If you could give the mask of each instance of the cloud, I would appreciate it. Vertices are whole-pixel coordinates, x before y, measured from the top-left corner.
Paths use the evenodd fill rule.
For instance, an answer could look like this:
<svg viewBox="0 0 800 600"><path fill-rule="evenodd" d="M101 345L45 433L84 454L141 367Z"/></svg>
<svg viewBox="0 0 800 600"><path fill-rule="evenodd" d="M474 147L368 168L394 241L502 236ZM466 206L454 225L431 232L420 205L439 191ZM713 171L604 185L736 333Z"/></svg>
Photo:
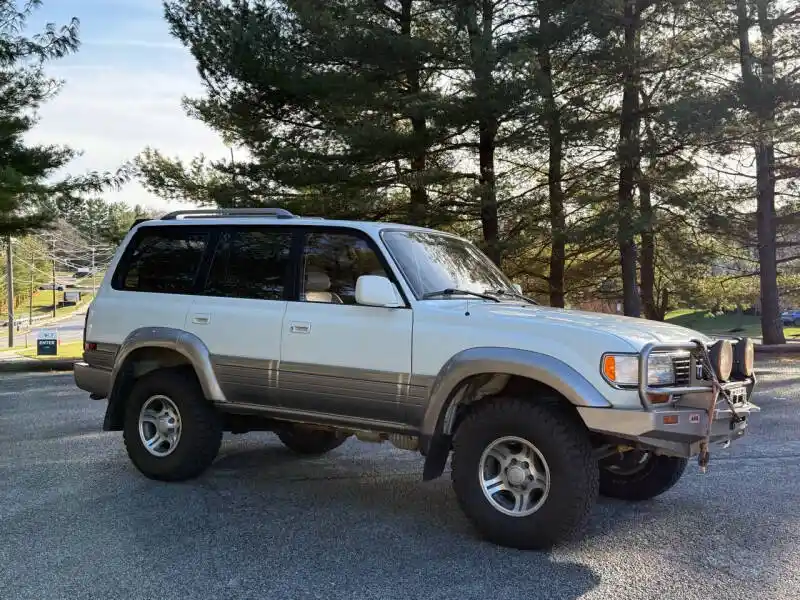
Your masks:
<svg viewBox="0 0 800 600"><path fill-rule="evenodd" d="M187 160L201 153L212 157L227 156L227 150L218 135L200 122L185 115L181 106L182 97L202 95L202 87L191 62L183 58L178 60L120 66L93 61L61 65L50 70L51 75L66 80L60 94L41 108L39 125L29 134L29 140L37 143L64 144L84 152L65 171L75 175L90 170L114 171L149 145L170 156L178 156ZM129 183L122 191L109 191L104 195L110 200L167 208L164 201L148 193L137 183Z"/></svg>

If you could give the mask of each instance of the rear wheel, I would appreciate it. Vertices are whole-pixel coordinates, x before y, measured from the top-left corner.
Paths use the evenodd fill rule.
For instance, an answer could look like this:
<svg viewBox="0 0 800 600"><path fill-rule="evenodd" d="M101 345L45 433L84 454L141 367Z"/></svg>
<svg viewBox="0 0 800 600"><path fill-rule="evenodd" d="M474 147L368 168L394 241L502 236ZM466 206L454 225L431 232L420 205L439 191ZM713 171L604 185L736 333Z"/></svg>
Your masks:
<svg viewBox="0 0 800 600"><path fill-rule="evenodd" d="M463 511L483 537L500 545L523 549L545 549L575 536L587 522L598 492L598 471L587 432L565 407L552 402L540 403L510 398L497 398L472 410L456 431L452 464L452 479L458 501Z"/></svg>
<svg viewBox="0 0 800 600"><path fill-rule="evenodd" d="M652 454L646 451L633 450L600 460L600 495L631 501L639 501L651 499L669 490L679 481L687 466L689 459Z"/></svg>
<svg viewBox="0 0 800 600"><path fill-rule="evenodd" d="M192 373L174 370L163 370L146 375L136 382L126 407L123 436L126 449L131 460L140 472L152 479L167 481L181 481L196 477L208 468L216 457L221 443L222 431L220 420L215 410L204 397L198 382Z"/></svg>
<svg viewBox="0 0 800 600"><path fill-rule="evenodd" d="M285 446L294 452L305 455L319 455L324 454L340 446L347 440L348 436L336 431L314 429L295 425L278 432L278 436Z"/></svg>

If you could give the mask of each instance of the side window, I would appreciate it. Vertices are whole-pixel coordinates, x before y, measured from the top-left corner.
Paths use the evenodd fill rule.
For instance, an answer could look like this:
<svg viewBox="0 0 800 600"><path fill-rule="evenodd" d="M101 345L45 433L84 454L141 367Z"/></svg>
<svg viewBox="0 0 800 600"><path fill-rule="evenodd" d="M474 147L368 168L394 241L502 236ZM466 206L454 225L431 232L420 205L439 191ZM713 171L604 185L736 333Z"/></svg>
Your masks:
<svg viewBox="0 0 800 600"><path fill-rule="evenodd" d="M301 300L312 302L320 302L340 304L356 304L355 296L356 280L362 275L370 274L387 276L378 257L365 240L355 235L342 233L313 233L306 235L303 256L303 272L301 280Z"/></svg>
<svg viewBox="0 0 800 600"><path fill-rule="evenodd" d="M134 241L135 247L126 260L119 267L113 278L113 288L121 290L168 294L191 294L193 289L209 239L209 234L195 231L191 232L178 227L160 229L145 228Z"/></svg>
<svg viewBox="0 0 800 600"><path fill-rule="evenodd" d="M225 232L221 235L212 262L203 295L268 300L282 300L289 267L292 237L291 233L265 227L257 229L237 229Z"/></svg>

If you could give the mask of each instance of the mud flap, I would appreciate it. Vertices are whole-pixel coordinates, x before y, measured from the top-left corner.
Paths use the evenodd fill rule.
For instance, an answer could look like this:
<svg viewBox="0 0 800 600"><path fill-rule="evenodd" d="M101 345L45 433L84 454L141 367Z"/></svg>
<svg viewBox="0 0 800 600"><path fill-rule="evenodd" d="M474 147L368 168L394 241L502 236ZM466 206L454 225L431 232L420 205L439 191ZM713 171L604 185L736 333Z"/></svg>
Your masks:
<svg viewBox="0 0 800 600"><path fill-rule="evenodd" d="M423 481L429 481L437 478L441 476L445 468L452 444L452 440L451 436L445 435L436 435L431 438L427 449L423 472Z"/></svg>

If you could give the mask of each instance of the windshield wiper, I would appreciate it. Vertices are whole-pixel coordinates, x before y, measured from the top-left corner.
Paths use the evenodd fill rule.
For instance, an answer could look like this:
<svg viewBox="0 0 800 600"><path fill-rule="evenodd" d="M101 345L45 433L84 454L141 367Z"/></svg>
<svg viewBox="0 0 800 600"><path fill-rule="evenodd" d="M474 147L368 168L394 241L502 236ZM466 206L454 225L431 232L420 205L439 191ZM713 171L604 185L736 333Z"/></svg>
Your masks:
<svg viewBox="0 0 800 600"><path fill-rule="evenodd" d="M539 303L533 299L526 296L517 292L505 289L499 290L488 290L484 293L488 294L492 294L498 296L508 296L518 298L535 305L539 305Z"/></svg>
<svg viewBox="0 0 800 600"><path fill-rule="evenodd" d="M496 302L500 302L499 299L487 293L479 293L471 291L452 288L448 288L437 291L429 292L423 295L421 299L427 299L438 296L468 295Z"/></svg>

